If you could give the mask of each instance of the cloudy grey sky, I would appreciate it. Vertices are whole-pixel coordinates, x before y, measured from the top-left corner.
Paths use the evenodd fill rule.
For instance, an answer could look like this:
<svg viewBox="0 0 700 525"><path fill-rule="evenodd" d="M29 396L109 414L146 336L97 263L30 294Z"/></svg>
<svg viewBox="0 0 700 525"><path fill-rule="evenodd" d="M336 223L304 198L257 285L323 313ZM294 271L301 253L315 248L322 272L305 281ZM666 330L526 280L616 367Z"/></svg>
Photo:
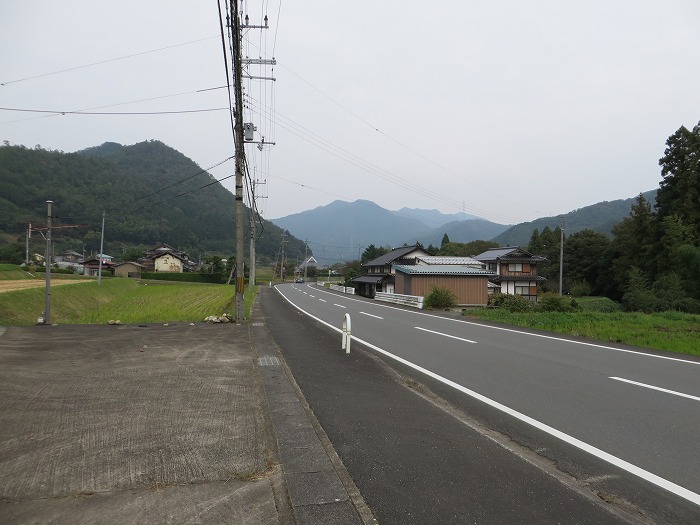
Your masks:
<svg viewBox="0 0 700 525"><path fill-rule="evenodd" d="M694 0L592 0L587 2L560 0L443 1L391 0L322 1L244 0L251 24L260 24L267 13L270 29L247 31L244 49L249 57L276 57L277 67L250 69L254 75L274 76L277 81L248 81L246 121L253 122L269 144L262 151L247 145L251 169L259 182L260 208L266 218L274 218L324 205L334 200L369 199L390 210L404 207L438 209L447 214L463 211L501 223L515 223L565 212L601 201L630 197L658 186L665 139L682 125L690 128L700 120L700 3ZM227 107L226 84L216 0L163 0L106 2L91 0L6 0L0 11L0 108L67 111L128 112L185 111ZM71 152L111 140L125 145L155 138L175 148L206 169L234 154L231 127L227 111L158 115L51 115L0 110L0 141ZM235 166L230 161L210 171L217 179L232 174ZM222 184L233 189L232 178Z"/></svg>

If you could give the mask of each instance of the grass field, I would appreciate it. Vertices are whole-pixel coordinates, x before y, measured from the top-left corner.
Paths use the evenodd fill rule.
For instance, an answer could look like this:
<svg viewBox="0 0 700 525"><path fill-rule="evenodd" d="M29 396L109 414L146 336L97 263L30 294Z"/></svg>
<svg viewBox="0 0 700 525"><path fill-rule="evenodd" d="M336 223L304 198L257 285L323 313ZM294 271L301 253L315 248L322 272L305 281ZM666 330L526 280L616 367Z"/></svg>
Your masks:
<svg viewBox="0 0 700 525"><path fill-rule="evenodd" d="M103 279L100 287L95 280L51 288L51 322L59 324L99 324L114 320L129 323L198 322L210 315L233 314L233 304L234 290L233 286L192 283L172 283L165 281L139 281L131 279ZM42 287L0 294L0 325L34 325L44 309L45 289ZM254 295L246 290L246 313L248 318Z"/></svg>
<svg viewBox="0 0 700 525"><path fill-rule="evenodd" d="M619 343L648 348L700 356L700 316L675 312L666 312L654 314L645 314L637 312L621 312L616 304L604 298L585 298L578 301L582 309L575 312L540 312L512 313L502 309L469 310L465 313L467 317L493 321L519 326L584 337L604 342Z"/></svg>

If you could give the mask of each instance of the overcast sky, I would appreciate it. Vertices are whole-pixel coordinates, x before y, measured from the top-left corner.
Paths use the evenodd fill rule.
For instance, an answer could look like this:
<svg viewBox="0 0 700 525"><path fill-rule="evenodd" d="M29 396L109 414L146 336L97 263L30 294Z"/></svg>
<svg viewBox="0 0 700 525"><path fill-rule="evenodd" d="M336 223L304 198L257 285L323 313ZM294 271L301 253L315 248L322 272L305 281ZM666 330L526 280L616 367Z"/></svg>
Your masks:
<svg viewBox="0 0 700 525"><path fill-rule="evenodd" d="M258 126L257 138L277 145L246 146L253 175L258 181L259 207L266 218L276 218L342 200L366 199L393 210L403 207L437 209L445 213L464 211L506 225L565 212L602 201L631 197L658 186L665 140L682 125L690 128L700 120L700 3L695 0L522 1L312 0L245 0L244 8L256 26L267 13L269 30L249 29L244 43L248 57L276 57L276 67L250 67L254 76L274 76L276 81L246 81L247 105L245 120ZM192 111L227 107L226 84L216 0L81 1L5 0L0 15L0 107L33 110L120 112ZM162 141L207 168L234 154L228 111L157 115L51 115L0 110L0 141L71 152L110 141L127 144L153 139ZM219 180L233 173L232 161L210 171ZM233 191L232 178L222 183Z"/></svg>

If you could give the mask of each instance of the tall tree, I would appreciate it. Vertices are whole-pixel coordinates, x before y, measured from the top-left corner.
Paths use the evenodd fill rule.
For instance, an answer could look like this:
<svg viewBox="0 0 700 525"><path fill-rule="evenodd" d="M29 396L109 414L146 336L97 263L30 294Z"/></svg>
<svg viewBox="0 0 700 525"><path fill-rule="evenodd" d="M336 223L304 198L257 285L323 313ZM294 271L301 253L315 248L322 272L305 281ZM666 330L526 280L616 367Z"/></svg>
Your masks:
<svg viewBox="0 0 700 525"><path fill-rule="evenodd" d="M650 204L640 192L631 209L630 215L613 228L613 238L611 246L612 267L610 277L611 281L604 286L607 295L619 301L626 289L630 270L633 266L638 268L647 279L650 273L652 249L654 241L654 218Z"/></svg>
<svg viewBox="0 0 700 525"><path fill-rule="evenodd" d="M365 263L373 260L387 253L388 253L389 249L384 247L377 247L373 244L370 244L364 251L361 256L361 263Z"/></svg>
<svg viewBox="0 0 700 525"><path fill-rule="evenodd" d="M611 242L609 238L603 234L587 229L574 233L565 240L564 256L565 264L564 268L565 290L574 282L584 281L593 289L601 270L601 256L608 248Z"/></svg>
<svg viewBox="0 0 700 525"><path fill-rule="evenodd" d="M656 207L659 220L673 214L677 216L692 230L696 243L700 236L700 123L690 131L682 125L666 142L667 147L659 163L662 167L662 180L658 191Z"/></svg>
<svg viewBox="0 0 700 525"><path fill-rule="evenodd" d="M547 260L542 263L538 264L538 274L548 279L541 287L542 291L551 291L558 290L559 276L560 245L561 241L561 229L558 225L553 231L549 226L545 226L539 236L534 233L530 240L536 239L535 250L529 249L527 250L536 255L544 256Z"/></svg>

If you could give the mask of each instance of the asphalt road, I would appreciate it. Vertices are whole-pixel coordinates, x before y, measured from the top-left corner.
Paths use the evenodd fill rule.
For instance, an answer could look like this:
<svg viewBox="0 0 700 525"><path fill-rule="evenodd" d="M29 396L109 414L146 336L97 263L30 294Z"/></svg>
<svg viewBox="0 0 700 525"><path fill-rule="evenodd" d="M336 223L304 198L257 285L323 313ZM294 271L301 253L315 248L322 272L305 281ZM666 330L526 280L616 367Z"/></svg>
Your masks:
<svg viewBox="0 0 700 525"><path fill-rule="evenodd" d="M476 419L484 428L498 432L554 464L557 472L562 472L588 487L599 497L658 522L700 521L700 477L695 445L700 423L700 362L687 357L662 355L622 346L611 347L544 334L513 330L403 309L326 291L312 285L281 285L277 289L297 315L302 312L339 329L347 312L352 318L353 345L364 344L400 371L427 385L460 412ZM451 438L445 422L430 427L438 439L457 444L464 426ZM294 367L295 358L290 356L293 375L305 376L308 372ZM277 337L292 338L289 330L282 336L277 328ZM415 457L427 453L419 448Z"/></svg>

